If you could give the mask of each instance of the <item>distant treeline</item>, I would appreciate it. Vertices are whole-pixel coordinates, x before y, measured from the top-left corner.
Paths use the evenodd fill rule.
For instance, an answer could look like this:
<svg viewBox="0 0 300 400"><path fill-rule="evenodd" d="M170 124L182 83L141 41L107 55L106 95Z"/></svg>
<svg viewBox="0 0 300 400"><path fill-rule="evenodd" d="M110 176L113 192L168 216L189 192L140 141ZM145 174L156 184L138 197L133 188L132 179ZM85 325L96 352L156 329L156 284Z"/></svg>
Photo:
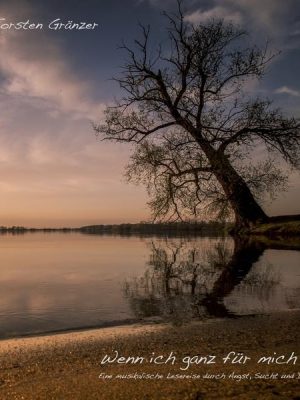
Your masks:
<svg viewBox="0 0 300 400"><path fill-rule="evenodd" d="M42 231L45 232L53 232L57 231L64 232L78 231L78 228L29 228L21 226L11 226L13 227L0 226L0 233L17 233L36 232Z"/></svg>
<svg viewBox="0 0 300 400"><path fill-rule="evenodd" d="M92 234L119 234L123 235L138 234L169 234L167 233L178 234L184 233L191 234L225 234L229 226L228 224L212 221L208 222L181 222L159 223L145 223L129 224L131 223L112 225L93 225L81 227L79 230L82 232Z"/></svg>
<svg viewBox="0 0 300 400"><path fill-rule="evenodd" d="M145 235L158 234L162 235L173 234L207 234L205 235L223 234L227 232L230 227L230 225L226 223L214 221L203 221L201 222L180 222L158 223L153 223L143 222L134 224L130 223L107 225L91 225L78 228L28 228L20 226L14 226L10 227L0 226L0 233L11 233L20 234L28 232L79 232L89 234L105 234L128 235L133 235L138 234Z"/></svg>

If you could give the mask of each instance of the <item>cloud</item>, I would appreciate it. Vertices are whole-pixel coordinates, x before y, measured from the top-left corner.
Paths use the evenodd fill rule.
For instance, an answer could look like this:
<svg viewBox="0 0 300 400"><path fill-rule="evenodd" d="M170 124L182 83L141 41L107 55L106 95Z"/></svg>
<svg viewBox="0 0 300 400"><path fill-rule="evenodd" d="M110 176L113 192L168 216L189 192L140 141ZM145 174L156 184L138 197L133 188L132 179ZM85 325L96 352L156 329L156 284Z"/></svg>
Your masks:
<svg viewBox="0 0 300 400"><path fill-rule="evenodd" d="M201 23L212 18L216 19L220 18L226 21L244 25L259 38L262 34L266 37L273 39L288 46L295 46L295 44L288 43L287 38L292 33L294 39L298 37L299 27L299 18L297 18L297 9L299 14L299 1L295 0L288 0L284 1L280 0L214 0L209 2L203 1L189 3L190 7L193 11L188 14L186 19L193 23ZM195 8L197 3L199 7Z"/></svg>
<svg viewBox="0 0 300 400"><path fill-rule="evenodd" d="M297 16L299 15L300 9L298 0L288 0L284 1L280 0L216 0L218 4L222 4L224 7L240 12L246 27L250 27L250 31L259 39L264 37L276 42L281 47L292 48L296 46L295 40L297 39L297 34L294 38L293 44L288 38L292 32L297 32L299 25L297 21Z"/></svg>
<svg viewBox="0 0 300 400"><path fill-rule="evenodd" d="M286 86L282 86L274 91L274 93L279 94L286 94L291 96L300 97L300 91L298 90L293 89Z"/></svg>
<svg viewBox="0 0 300 400"><path fill-rule="evenodd" d="M1 88L7 95L16 95L20 98L25 97L27 102L29 99L37 105L50 107L61 112L73 112L80 116L93 119L99 116L104 107L91 100L90 96L92 84L76 74L65 58L62 47L57 44L53 38L48 32L42 31L29 32L9 30L2 30L0 33L0 50L1 56L0 60ZM11 21L16 20L14 10L6 8L3 12L0 7L1 15L5 15L6 21ZM26 4L28 19L32 14L32 10Z"/></svg>
<svg viewBox="0 0 300 400"><path fill-rule="evenodd" d="M204 11L200 9L197 10L186 16L185 19L190 22L194 24L201 23L211 19L223 19L227 22L240 23L242 19L240 12L236 11L231 11L224 7L220 6L216 6L216 7Z"/></svg>
<svg viewBox="0 0 300 400"><path fill-rule="evenodd" d="M287 5L280 0L263 0L265 1L257 0L226 0L227 6L232 6L236 9L240 10L244 15L249 17L254 20L255 25L262 25L273 31L276 29L276 23L280 16L282 17L285 12Z"/></svg>
<svg viewBox="0 0 300 400"><path fill-rule="evenodd" d="M1 74L5 77L1 89L10 95L26 96L27 100L30 98L37 104L36 98L41 99L50 106L61 111L72 111L82 116L95 117L99 113L101 106L94 103L90 100L88 95L89 91L88 83L82 81L74 75L72 71L64 61L58 49L50 43L44 40L31 42L25 39L25 35L19 38L17 34L2 35L0 42L0 50L1 54L0 65ZM47 45L47 54L44 56L44 49ZM40 105L44 104L39 102Z"/></svg>
<svg viewBox="0 0 300 400"><path fill-rule="evenodd" d="M268 40L281 48L290 49L294 49L299 47L300 33L299 35L300 23L300 5L299 0L233 0L185 0L183 3L183 9L188 11L185 19L195 24L204 22L210 19L223 19L227 22L231 22L239 24L245 27L251 34L255 41L263 41ZM170 12L170 1L165 4L158 0L136 0L140 2L146 1L155 7L162 9L167 8ZM176 9L176 2L172 1L172 8L174 12Z"/></svg>

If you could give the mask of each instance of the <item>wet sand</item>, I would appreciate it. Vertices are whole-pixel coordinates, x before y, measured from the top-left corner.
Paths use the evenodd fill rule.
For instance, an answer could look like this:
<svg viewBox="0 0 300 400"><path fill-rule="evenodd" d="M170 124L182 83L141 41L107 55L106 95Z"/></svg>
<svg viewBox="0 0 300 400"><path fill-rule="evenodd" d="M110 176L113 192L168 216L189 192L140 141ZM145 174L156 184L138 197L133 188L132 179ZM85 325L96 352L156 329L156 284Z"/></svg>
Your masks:
<svg viewBox="0 0 300 400"><path fill-rule="evenodd" d="M233 319L199 322L177 327L166 325L135 325L28 338L6 340L0 341L0 399L43 399L48 400L103 399L107 400L120 399L159 399L178 400L191 399L195 400L208 399L291 399L295 400L300 399L300 356L300 312L288 312L264 316L251 316ZM112 355L115 349L122 356L138 356L146 358L142 364L109 364L101 365L101 361L106 354ZM293 353L298 357L297 363L261 365L256 362L262 356L274 355L276 351L276 356L285 355L286 362ZM223 358L231 351L239 352L251 358L244 364L223 363ZM192 365L186 370L188 357L214 355L215 364L204 364ZM157 365L150 363L150 355L165 356L156 361L165 361L172 351L168 363ZM148 374L154 376L162 375L162 378L146 379ZM106 379L99 378L99 374L112 376ZM172 366L172 356L177 358ZM120 373L124 378L115 378ZM267 375L268 379L257 377ZM220 379L211 376L218 374Z"/></svg>

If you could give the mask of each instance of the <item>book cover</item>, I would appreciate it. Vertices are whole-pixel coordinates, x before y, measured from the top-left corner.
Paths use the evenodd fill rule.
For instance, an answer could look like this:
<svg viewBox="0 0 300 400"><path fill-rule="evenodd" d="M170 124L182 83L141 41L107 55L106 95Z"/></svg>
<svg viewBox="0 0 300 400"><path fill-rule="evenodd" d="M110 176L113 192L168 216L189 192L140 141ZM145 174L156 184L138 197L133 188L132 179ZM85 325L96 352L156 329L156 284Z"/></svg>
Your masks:
<svg viewBox="0 0 300 400"><path fill-rule="evenodd" d="M0 0L0 399L127 400L300 399L299 309L300 303L300 211L299 205L300 85L300 5L298 1L216 0L85 0Z"/></svg>

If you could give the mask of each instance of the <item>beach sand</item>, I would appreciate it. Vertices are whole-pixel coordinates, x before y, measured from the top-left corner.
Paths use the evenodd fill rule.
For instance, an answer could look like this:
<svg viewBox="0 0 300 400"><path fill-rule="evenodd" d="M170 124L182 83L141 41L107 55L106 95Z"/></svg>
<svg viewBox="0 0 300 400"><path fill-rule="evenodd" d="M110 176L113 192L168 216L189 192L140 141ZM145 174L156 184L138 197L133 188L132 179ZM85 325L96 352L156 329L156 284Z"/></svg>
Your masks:
<svg viewBox="0 0 300 400"><path fill-rule="evenodd" d="M263 316L250 316L232 319L197 322L181 326L173 326L166 324L142 324L27 338L4 340L0 342L0 399L45 399L49 400L102 399L108 400L119 399L166 399L170 400L234 399L300 399L300 331L299 312L287 312ZM101 365L104 356L113 354L116 349L121 357L140 356L146 359L140 364L120 364L116 363ZM277 356L285 355L285 362L294 353L298 358L296 363L262 365L256 363L261 356L274 356L274 351ZM223 358L231 351L239 352L251 358L244 364L224 363ZM192 365L185 371L189 358L198 356L215 355L214 364L204 364ZM153 352L157 356L164 356L164 363L171 354L168 363L159 365L149 361ZM135 378L115 378L119 374L132 374ZM145 374L153 375L160 374L162 378L146 379ZM268 374L269 379L261 379L258 375ZM112 378L98 378L101 373ZM182 376L175 379L169 376L177 374ZM205 374L213 375L220 374L218 379ZM172 366L172 355L177 358ZM144 374L144 379L139 379L140 374Z"/></svg>

